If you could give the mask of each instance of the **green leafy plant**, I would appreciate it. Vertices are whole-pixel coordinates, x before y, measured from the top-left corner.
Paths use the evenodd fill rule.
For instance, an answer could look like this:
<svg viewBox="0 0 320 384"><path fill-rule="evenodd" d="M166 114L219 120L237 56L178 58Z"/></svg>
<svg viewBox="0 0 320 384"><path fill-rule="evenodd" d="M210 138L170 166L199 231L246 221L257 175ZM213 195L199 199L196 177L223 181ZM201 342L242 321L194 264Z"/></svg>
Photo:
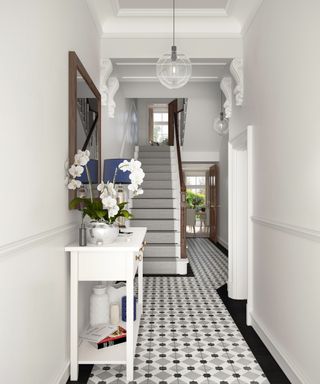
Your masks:
<svg viewBox="0 0 320 384"><path fill-rule="evenodd" d="M123 208L127 205L127 202L123 202L118 204L119 210L117 214L109 218L109 214L108 210L104 209L102 201L98 198L93 199L87 198L76 197L71 201L69 205L71 209L77 209L82 212L82 218L88 216L91 220L102 221L112 224L116 221L117 218L122 217L129 219L133 217L131 213Z"/></svg>
<svg viewBox="0 0 320 384"><path fill-rule="evenodd" d="M205 198L204 194L202 194L196 193L190 190L187 190L186 198L187 204L189 208L195 208L193 209L199 208L199 207L204 205L205 202Z"/></svg>

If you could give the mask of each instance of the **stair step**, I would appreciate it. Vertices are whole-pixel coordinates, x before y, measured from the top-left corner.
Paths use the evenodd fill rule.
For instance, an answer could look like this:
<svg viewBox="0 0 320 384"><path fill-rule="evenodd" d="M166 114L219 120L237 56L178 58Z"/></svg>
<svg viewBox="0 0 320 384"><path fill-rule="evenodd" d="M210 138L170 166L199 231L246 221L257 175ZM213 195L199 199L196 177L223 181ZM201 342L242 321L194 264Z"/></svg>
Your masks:
<svg viewBox="0 0 320 384"><path fill-rule="evenodd" d="M156 151L151 151L149 152L139 152L139 158L138 158L140 161L147 158L155 158L159 159L163 158L170 159L171 157L172 152Z"/></svg>
<svg viewBox="0 0 320 384"><path fill-rule="evenodd" d="M135 208L173 208L176 206L176 202L174 198L164 199L141 198L139 199L133 199L132 202L132 207Z"/></svg>
<svg viewBox="0 0 320 384"><path fill-rule="evenodd" d="M150 198L165 198L163 199L169 198L173 198L174 196L174 191L171 189L147 189L143 188L144 192L143 194L136 197L135 196L135 200ZM143 186L144 188L144 183Z"/></svg>
<svg viewBox="0 0 320 384"><path fill-rule="evenodd" d="M164 173L157 172L159 173L153 172L151 173L145 173L145 177L144 180L147 181L152 181L150 180L159 181L171 181L172 179L172 174L168 172L167 173L163 172Z"/></svg>
<svg viewBox="0 0 320 384"><path fill-rule="evenodd" d="M139 156L139 161L141 161L143 167L150 165L171 165L171 159L169 158L140 158Z"/></svg>
<svg viewBox="0 0 320 384"><path fill-rule="evenodd" d="M171 168L171 165L143 165L143 169L145 173L154 173L152 172L159 173L169 173L175 169L175 167Z"/></svg>
<svg viewBox="0 0 320 384"><path fill-rule="evenodd" d="M165 209L149 208L145 209L137 208L132 208L132 212L134 220L135 219L178 219L178 217L179 213L177 209Z"/></svg>
<svg viewBox="0 0 320 384"><path fill-rule="evenodd" d="M166 145L153 146L151 145L141 145L143 146L139 146L139 153L142 152L170 152L172 147L173 150L173 147Z"/></svg>
<svg viewBox="0 0 320 384"><path fill-rule="evenodd" d="M164 180L160 181L154 180L147 180L145 179L142 185L143 189L172 189L173 185L172 180Z"/></svg>
<svg viewBox="0 0 320 384"><path fill-rule="evenodd" d="M144 274L158 274L156 275L163 274L178 274L183 275L187 274L187 269L188 259L170 258L164 258L158 257L160 258L144 258Z"/></svg>
<svg viewBox="0 0 320 384"><path fill-rule="evenodd" d="M180 221L171 219L172 220L161 219L163 220L151 219L132 219L129 224L133 227L147 227L148 230L164 230L162 231L169 230L179 230L179 222Z"/></svg>
<svg viewBox="0 0 320 384"><path fill-rule="evenodd" d="M148 245L148 243L145 247L144 254L144 258L150 258L161 257L165 258L174 257L180 257L180 246L178 245L166 244L152 244Z"/></svg>
<svg viewBox="0 0 320 384"><path fill-rule="evenodd" d="M148 231L146 235L146 239L147 243L153 243L172 244L177 244L180 240L180 233L176 231Z"/></svg>

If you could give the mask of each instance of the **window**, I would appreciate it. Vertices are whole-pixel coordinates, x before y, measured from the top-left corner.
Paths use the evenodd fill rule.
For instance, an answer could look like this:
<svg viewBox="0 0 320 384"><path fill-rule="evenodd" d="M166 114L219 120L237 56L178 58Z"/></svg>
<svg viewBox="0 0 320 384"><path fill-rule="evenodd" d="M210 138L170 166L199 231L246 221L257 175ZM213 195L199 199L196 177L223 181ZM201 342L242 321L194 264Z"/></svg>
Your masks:
<svg viewBox="0 0 320 384"><path fill-rule="evenodd" d="M150 116L149 115L150 127L150 139L155 142L160 143L164 142L168 140L168 108L166 104L162 105L154 105L149 108L149 112Z"/></svg>

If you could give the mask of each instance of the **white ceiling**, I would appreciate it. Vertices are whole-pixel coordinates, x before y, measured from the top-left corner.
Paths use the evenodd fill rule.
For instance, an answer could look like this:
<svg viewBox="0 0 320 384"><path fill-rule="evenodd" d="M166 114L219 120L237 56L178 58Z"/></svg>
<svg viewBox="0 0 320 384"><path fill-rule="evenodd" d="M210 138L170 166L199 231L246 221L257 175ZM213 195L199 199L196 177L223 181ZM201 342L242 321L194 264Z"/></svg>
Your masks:
<svg viewBox="0 0 320 384"><path fill-rule="evenodd" d="M116 37L127 38L137 37L141 38L168 37L172 34L172 0L87 0L90 9L103 37ZM249 24L263 0L176 0L176 32L178 37L196 37L200 36L205 37L239 37Z"/></svg>

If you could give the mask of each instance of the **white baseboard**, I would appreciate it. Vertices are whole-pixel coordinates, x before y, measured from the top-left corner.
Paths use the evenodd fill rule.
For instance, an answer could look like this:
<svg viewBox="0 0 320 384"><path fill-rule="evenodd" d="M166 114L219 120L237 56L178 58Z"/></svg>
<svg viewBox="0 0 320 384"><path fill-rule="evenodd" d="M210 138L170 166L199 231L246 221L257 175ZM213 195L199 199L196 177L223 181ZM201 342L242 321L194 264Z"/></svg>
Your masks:
<svg viewBox="0 0 320 384"><path fill-rule="evenodd" d="M220 244L225 248L228 250L228 242L223 239L222 237L218 236L217 235L217 239Z"/></svg>
<svg viewBox="0 0 320 384"><path fill-rule="evenodd" d="M63 370L59 375L55 383L56 384L66 384L69 378L70 374L70 363L68 362Z"/></svg>
<svg viewBox="0 0 320 384"><path fill-rule="evenodd" d="M268 349L271 354L284 372L292 384L312 384L312 381L308 378L307 378L305 373L303 373L297 369L298 364L291 359L280 347L276 341L273 338L256 314L251 313L250 314L250 320L252 325L254 329Z"/></svg>

